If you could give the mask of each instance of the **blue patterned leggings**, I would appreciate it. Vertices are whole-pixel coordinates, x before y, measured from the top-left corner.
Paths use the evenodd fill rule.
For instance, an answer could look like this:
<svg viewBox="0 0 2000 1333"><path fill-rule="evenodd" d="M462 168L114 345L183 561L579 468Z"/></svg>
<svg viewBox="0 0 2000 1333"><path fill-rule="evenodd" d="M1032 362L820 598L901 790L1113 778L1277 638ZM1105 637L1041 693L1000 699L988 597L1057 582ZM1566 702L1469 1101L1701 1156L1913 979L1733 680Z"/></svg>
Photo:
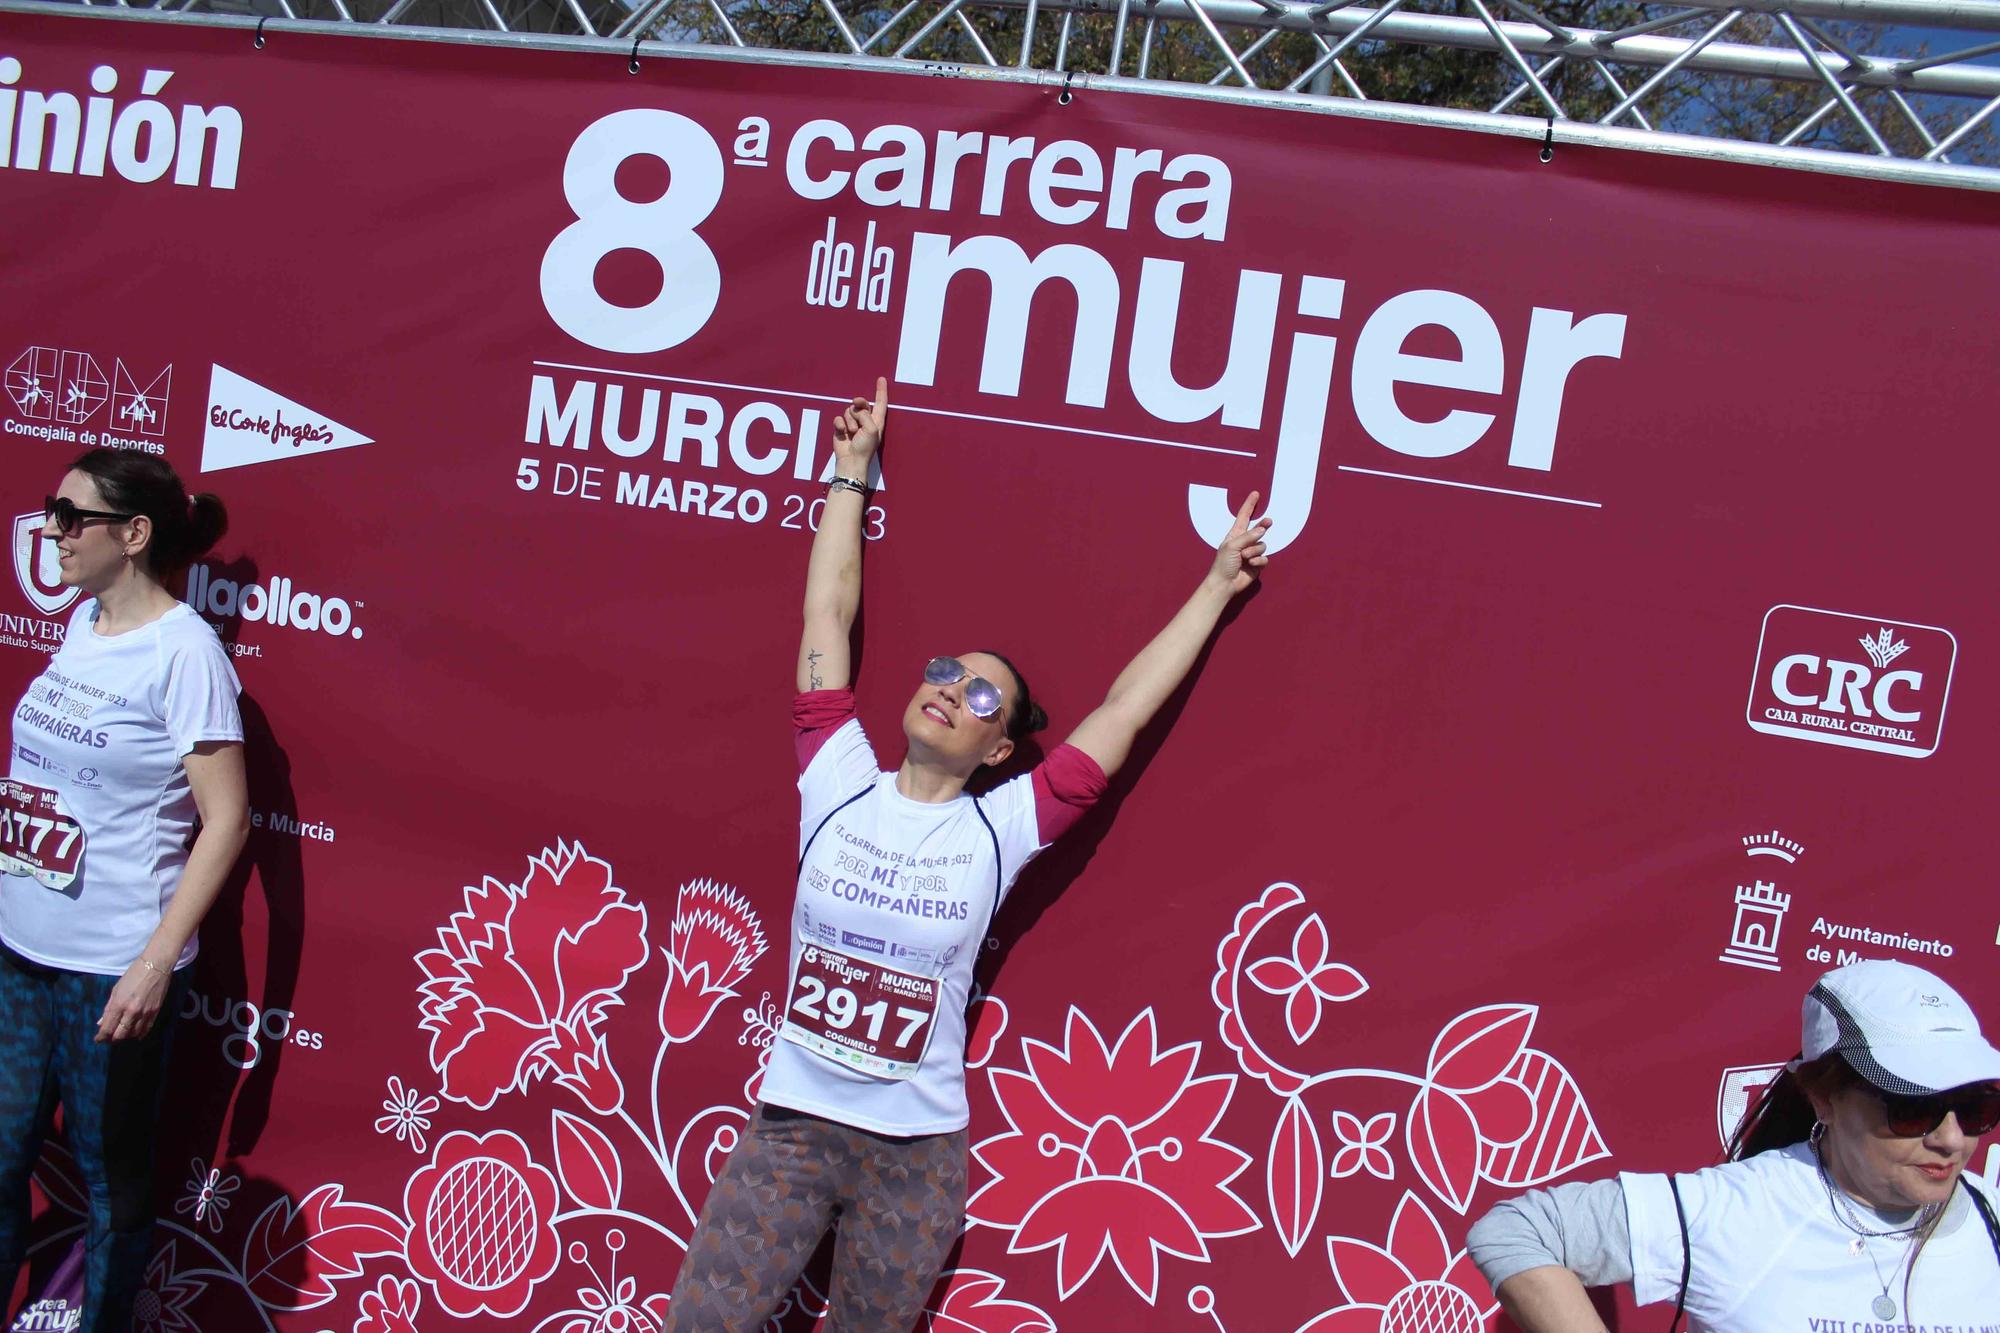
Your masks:
<svg viewBox="0 0 2000 1333"><path fill-rule="evenodd" d="M153 1141L170 1033L187 987L186 969L175 975L156 1026L143 1040L98 1044L92 1038L117 978L42 967L0 946L0 1293L10 1292L23 1256L29 1217L29 1179L56 1104L62 1104L66 1137L90 1199L86 1233L85 1302L80 1333L124 1333L132 1328L132 1307L148 1261L153 1214Z"/></svg>

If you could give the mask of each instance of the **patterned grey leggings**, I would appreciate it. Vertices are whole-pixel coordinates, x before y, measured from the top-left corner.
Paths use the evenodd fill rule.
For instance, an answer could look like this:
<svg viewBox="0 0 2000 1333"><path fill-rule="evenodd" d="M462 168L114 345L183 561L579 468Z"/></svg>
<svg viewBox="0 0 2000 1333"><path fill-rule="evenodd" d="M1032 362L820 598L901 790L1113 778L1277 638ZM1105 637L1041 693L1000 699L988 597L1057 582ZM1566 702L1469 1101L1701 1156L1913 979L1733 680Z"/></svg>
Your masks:
<svg viewBox="0 0 2000 1333"><path fill-rule="evenodd" d="M887 1138L800 1113L760 1106L707 1197L672 1294L665 1333L753 1333L789 1293L829 1226L837 1226L831 1290L830 1328L836 1333L909 1333L961 1228L967 1183L967 1132L908 1139Z"/></svg>

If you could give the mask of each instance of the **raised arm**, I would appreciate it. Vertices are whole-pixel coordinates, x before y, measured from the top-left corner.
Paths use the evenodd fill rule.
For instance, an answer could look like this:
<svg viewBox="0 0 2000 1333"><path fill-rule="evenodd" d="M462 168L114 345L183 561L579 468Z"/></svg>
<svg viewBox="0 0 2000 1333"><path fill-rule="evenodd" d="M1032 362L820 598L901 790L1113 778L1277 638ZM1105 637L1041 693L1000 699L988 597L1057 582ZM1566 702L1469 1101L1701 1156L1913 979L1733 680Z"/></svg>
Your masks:
<svg viewBox="0 0 2000 1333"><path fill-rule="evenodd" d="M1158 634L1119 674L1102 704L1081 722L1066 741L1091 756L1108 777L1123 766L1136 736L1182 682L1229 602L1256 582L1268 560L1263 539L1270 520L1248 521L1261 497L1253 491L1238 512L1229 533L1217 549L1213 563L1192 596Z"/></svg>
<svg viewBox="0 0 2000 1333"><path fill-rule="evenodd" d="M800 692L847 687L851 680L851 631L860 603L863 520L869 497L863 491L836 483L828 491L810 553L803 611L803 628L796 669L796 687ZM871 462L881 442L887 407L887 379L878 378L874 403L857 397L833 423L835 476L867 486Z"/></svg>

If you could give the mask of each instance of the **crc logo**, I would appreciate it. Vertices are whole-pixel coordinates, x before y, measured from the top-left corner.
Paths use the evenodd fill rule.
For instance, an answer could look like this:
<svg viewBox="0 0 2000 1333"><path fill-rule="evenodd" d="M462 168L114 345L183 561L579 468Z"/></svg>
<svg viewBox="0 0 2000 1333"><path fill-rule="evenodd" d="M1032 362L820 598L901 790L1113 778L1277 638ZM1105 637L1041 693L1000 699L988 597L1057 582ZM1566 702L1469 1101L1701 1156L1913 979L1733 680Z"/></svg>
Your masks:
<svg viewBox="0 0 2000 1333"><path fill-rule="evenodd" d="M57 550L54 542L42 540L41 533L45 516L40 510L14 517L11 534L12 564L17 583L30 604L44 616L54 616L65 610L78 599L81 589L62 585Z"/></svg>
<svg viewBox="0 0 2000 1333"><path fill-rule="evenodd" d="M114 358L114 374L108 381L97 359L90 353L31 345L8 365L4 377L7 394L22 417L32 420L55 421L76 427L90 420L110 401L111 411L106 427L155 440L164 435L172 375L171 364L149 377L134 374L120 358Z"/></svg>
<svg viewBox="0 0 2000 1333"><path fill-rule="evenodd" d="M1750 727L1764 733L1912 757L1927 757L1938 747L1956 655L1956 637L1942 628L1781 604L1766 612L1746 715Z"/></svg>

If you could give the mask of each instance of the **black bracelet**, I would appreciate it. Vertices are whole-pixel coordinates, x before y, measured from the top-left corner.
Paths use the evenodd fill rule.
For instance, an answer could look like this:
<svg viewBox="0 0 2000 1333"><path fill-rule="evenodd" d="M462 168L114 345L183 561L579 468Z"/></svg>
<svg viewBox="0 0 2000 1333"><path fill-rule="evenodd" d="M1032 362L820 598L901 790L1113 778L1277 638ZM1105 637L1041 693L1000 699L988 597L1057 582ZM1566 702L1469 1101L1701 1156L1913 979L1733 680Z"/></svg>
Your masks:
<svg viewBox="0 0 2000 1333"><path fill-rule="evenodd" d="M835 490L848 489L858 493L865 501L874 494L874 489L864 482L843 476L837 475L827 482L827 492L830 496Z"/></svg>

